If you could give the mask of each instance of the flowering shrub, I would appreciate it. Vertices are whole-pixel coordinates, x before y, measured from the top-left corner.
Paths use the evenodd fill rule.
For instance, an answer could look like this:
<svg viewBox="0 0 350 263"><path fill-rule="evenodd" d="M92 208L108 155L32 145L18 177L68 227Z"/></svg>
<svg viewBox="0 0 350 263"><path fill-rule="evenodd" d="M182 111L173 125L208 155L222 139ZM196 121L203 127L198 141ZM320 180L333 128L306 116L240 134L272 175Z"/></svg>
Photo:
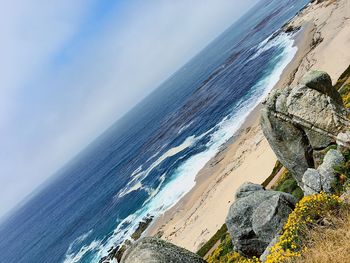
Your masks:
<svg viewBox="0 0 350 263"><path fill-rule="evenodd" d="M322 220L322 219L330 213L336 213L343 205L343 203L337 195L330 195L322 192L322 193L303 197L297 204L294 211L290 214L286 223L283 228L283 232L279 240L271 249L270 253L267 257L266 263L275 263L288 262L294 258L300 257L307 248L303 247L302 239L306 230L318 225ZM233 250L231 240L229 234L227 234L220 244L207 259L207 263L256 263L260 262L258 258L249 259L242 256Z"/></svg>
<svg viewBox="0 0 350 263"><path fill-rule="evenodd" d="M290 215L283 229L283 233L279 241L271 248L271 252L267 257L266 263L277 263L285 261L295 257L300 257L303 251L302 242L303 231L315 224L316 224L327 214L332 211L336 211L342 206L342 202L338 196L332 195L328 195L324 193L321 193L304 197L296 206L295 210Z"/></svg>

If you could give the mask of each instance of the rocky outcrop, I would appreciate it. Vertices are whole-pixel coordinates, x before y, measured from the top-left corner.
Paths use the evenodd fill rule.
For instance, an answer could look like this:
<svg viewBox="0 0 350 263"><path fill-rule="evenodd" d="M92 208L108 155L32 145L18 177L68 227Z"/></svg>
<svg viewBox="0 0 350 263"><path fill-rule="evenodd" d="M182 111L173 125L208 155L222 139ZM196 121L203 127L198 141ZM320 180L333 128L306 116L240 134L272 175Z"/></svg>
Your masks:
<svg viewBox="0 0 350 263"><path fill-rule="evenodd" d="M337 135L344 130L347 121L347 112L344 108L339 93L333 88L330 77L327 73L319 71L311 71L302 78L299 84L295 87L288 87L284 89L272 91L264 103L264 106L261 113L261 125L265 136L281 163L290 171L297 181L299 186L303 187L302 176L308 168L316 168L321 164L325 153L322 151L329 146L336 143Z"/></svg>
<svg viewBox="0 0 350 263"><path fill-rule="evenodd" d="M153 238L143 238L133 244L124 254L121 261L123 263L185 263L203 263L207 262L197 255L185 249L164 241L159 239Z"/></svg>
<svg viewBox="0 0 350 263"><path fill-rule="evenodd" d="M305 195L309 195L322 192L321 191L328 193L332 193L334 189L333 188L333 183L336 179L336 174L334 170L337 166L338 167L345 163L345 159L339 150L330 149L325 156L323 163L319 166L317 170L309 168L304 174L302 180L304 185L303 188Z"/></svg>
<svg viewBox="0 0 350 263"><path fill-rule="evenodd" d="M235 250L245 256L260 256L264 251L274 237L279 233L288 217L289 214L293 211L296 201L292 195L281 192L266 190L260 185L249 183L244 183L237 191L235 197L236 197L235 201L231 206L226 219L226 223L229 232L232 238L232 242Z"/></svg>
<svg viewBox="0 0 350 263"><path fill-rule="evenodd" d="M134 240L138 240L146 229L147 229L151 222L153 221L154 217L154 216L147 215L139 224L135 231L134 232L131 236L132 239Z"/></svg>

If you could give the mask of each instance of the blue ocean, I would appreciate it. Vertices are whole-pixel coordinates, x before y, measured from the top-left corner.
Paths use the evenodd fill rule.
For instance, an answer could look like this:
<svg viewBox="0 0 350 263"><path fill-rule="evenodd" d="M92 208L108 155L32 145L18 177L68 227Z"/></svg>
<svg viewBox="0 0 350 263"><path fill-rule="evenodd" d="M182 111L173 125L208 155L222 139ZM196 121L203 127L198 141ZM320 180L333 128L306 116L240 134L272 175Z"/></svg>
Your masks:
<svg viewBox="0 0 350 263"><path fill-rule="evenodd" d="M138 105L106 131L75 158L58 172L25 203L15 210L0 226L0 263L46 263L98 262L102 257L107 255L110 248L120 244L132 234L141 220L147 216L158 216L170 208L195 185L195 177L199 171L239 129L248 115L263 99L277 82L283 70L293 58L297 51L294 41L296 33L286 33L279 29L310 1L304 0L261 0L258 4L230 27L209 45L175 73Z"/></svg>

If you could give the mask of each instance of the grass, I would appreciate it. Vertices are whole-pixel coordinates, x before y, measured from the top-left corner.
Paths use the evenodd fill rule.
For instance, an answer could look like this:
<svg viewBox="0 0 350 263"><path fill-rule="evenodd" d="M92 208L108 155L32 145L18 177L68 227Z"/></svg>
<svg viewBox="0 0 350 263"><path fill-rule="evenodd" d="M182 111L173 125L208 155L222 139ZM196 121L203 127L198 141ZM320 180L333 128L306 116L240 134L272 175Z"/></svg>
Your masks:
<svg viewBox="0 0 350 263"><path fill-rule="evenodd" d="M267 187L267 186L274 178L277 174L283 167L283 165L277 160L273 169L270 175L262 184L262 186Z"/></svg>
<svg viewBox="0 0 350 263"><path fill-rule="evenodd" d="M215 244L220 240L224 240L227 234L227 228L226 224L223 224L222 226L209 240L196 252L199 256L204 257Z"/></svg>
<svg viewBox="0 0 350 263"><path fill-rule="evenodd" d="M344 84L345 85L341 88L340 93L343 99L344 105L346 108L350 108L350 79Z"/></svg>
<svg viewBox="0 0 350 263"><path fill-rule="evenodd" d="M242 256L237 252L233 251L232 241L231 240L230 236L227 232L223 237L223 239L219 246L215 249L211 255L206 259L208 263L250 263L259 262L257 258L251 259L246 258Z"/></svg>
<svg viewBox="0 0 350 263"><path fill-rule="evenodd" d="M298 185L296 181L291 175L288 170L285 170L283 174L281 176L272 187L272 189L276 191L280 191L292 194L297 200L300 200L303 196L303 192L301 188Z"/></svg>
<svg viewBox="0 0 350 263"><path fill-rule="evenodd" d="M320 263L327 262L349 262L349 260L343 260L347 253L347 249L350 248L350 207L340 200L338 196L321 193L304 197L298 203L294 211L290 214L281 234L281 237L277 244L271 248L271 253L267 258L266 263L316 262ZM220 245L206 259L208 263L256 263L260 262L258 258L245 258L233 250L230 234L226 233L222 237ZM339 254L339 261L335 261L329 260L337 249L343 249L346 251ZM331 248L324 249L328 242L327 237L333 242ZM338 244L336 238L343 235L342 239L346 244ZM315 261L305 261L305 259L311 260L311 253L315 257ZM332 233L333 235L329 235L325 233ZM321 249L321 253L316 250ZM346 229L343 225L347 225ZM321 254L323 258L321 261ZM322 255L323 251L325 255Z"/></svg>
<svg viewBox="0 0 350 263"><path fill-rule="evenodd" d="M334 84L335 89L339 90L345 83L350 76L350 64L349 66L341 75L338 79L335 85Z"/></svg>
<svg viewBox="0 0 350 263"><path fill-rule="evenodd" d="M267 257L266 263L275 263L290 262L302 256L309 241L308 234L318 227L326 225L326 219L328 215L332 215L334 217L338 217L346 206L344 202L342 202L338 196L321 193L303 197L299 202L298 202L294 211L289 216L287 222L283 228L282 234L278 242L271 248L271 252Z"/></svg>
<svg viewBox="0 0 350 263"><path fill-rule="evenodd" d="M334 86L339 92L342 97L344 104L344 105L346 108L350 108L350 64L349 66L341 75Z"/></svg>
<svg viewBox="0 0 350 263"><path fill-rule="evenodd" d="M306 237L307 237L304 242L307 249L302 253L300 257L288 262L303 263L326 263L330 262L335 263L339 263L350 262L350 258L349 254L350 248L350 210L348 208L342 210L341 216L328 215L325 219L326 225L319 225L305 233Z"/></svg>

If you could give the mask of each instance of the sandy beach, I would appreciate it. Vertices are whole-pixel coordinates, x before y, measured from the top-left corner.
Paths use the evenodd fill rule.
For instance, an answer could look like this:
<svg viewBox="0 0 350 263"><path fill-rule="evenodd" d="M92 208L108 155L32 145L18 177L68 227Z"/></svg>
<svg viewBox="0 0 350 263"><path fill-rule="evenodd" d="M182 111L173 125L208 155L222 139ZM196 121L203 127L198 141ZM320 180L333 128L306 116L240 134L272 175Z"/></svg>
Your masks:
<svg viewBox="0 0 350 263"><path fill-rule="evenodd" d="M199 173L196 179L196 186L171 209L153 223L145 235L157 235L175 244L186 248L192 251L197 251L223 224L229 208L234 200L234 194L237 188L244 182L248 181L261 184L270 174L276 161L276 157L264 137L259 125L259 115L261 104L255 108L239 131ZM315 69L327 71L331 76L334 83L350 63L350 1L344 0L337 1L326 1L320 4L313 3L301 11L289 24L295 28L300 27L302 28L295 41L298 51L293 60L284 70L275 88L282 88L290 84L296 84L299 78L308 70Z"/></svg>

